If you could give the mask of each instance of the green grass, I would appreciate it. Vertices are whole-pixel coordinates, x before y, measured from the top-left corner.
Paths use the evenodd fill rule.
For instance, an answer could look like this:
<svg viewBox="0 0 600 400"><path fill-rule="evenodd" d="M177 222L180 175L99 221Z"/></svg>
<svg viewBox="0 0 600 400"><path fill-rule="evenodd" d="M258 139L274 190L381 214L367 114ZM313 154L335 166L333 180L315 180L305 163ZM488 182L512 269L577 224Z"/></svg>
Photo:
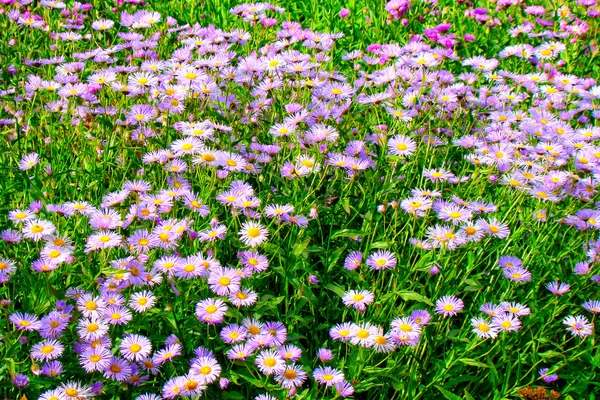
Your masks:
<svg viewBox="0 0 600 400"><path fill-rule="evenodd" d="M225 358L230 347L218 336L223 326L251 318L281 322L287 329L287 343L304 350L297 362L309 376L293 398L304 399L337 398L336 390L317 383L311 376L314 369L323 365L315 355L319 348L330 348L336 357L327 365L342 371L359 399L514 399L524 387L553 389L568 399L594 398L600 391L598 380L600 361L596 332L585 338L573 337L562 322L568 315L584 315L595 324L595 315L580 307L585 300L598 300L598 283L589 279L599 271L594 259L587 275L573 275L575 263L588 260L584 244L597 239L596 226L581 231L560 220L583 209L595 209L596 194L577 199L569 189L594 173L575 164L576 152L559 154L564 166L539 158L534 163L540 176L559 170L569 172L568 183L553 192L566 197L559 202L545 202L500 182L504 175L535 168L516 162L535 159L517 148L508 171L500 172L496 165L476 164L465 159L476 150L458 146L455 141L469 134L494 144L488 114L509 109L529 115L548 98L508 78L506 89L461 62L472 56L494 58L509 45L526 44L536 47L550 40L539 37L510 37L508 29L534 19L520 5L494 11L495 5L482 1L472 5L442 0L436 6L414 1L403 22L391 18L382 0L274 1L285 13L268 12L279 21L295 21L314 32L343 34L326 53L302 46L302 41L289 45L316 62L322 75L338 73L357 90L347 110L337 119L329 116L322 122L337 129L339 140L327 144L327 150L298 141L300 134L276 138L268 130L289 115L284 106L297 102L307 109L326 102L291 74L282 75L282 87L268 93L273 103L261 113L251 113L252 91L260 81L240 85L211 69L206 72L224 93L237 97L234 106L217 99L187 97L182 114L162 113L163 120L146 123L157 135L142 141L131 139L135 127L119 124L133 104L160 104L150 96L129 97L105 87L95 93L97 105L72 96L63 114L46 109L60 95L41 89L29 96L24 88L30 74L54 81L55 66L28 66L25 61L65 56L121 43L115 32L125 32L110 2L95 2L81 32L93 38L72 43L52 39L47 31L20 26L0 15L1 91L2 110L0 118L16 118L15 124L0 125L0 230L21 228L8 219L8 213L40 199L45 205L85 200L98 208L106 194L121 190L125 182L140 178L152 184L152 194L169 187L170 172L160 163L144 164L142 156L166 148L184 136L172 126L178 121L205 120L230 127L231 133L217 131L214 142L206 142L211 149L245 154L252 143L279 144L282 150L261 166L261 174L232 173L220 178L215 169L193 164L189 155L182 157L189 169L181 175L211 214L202 218L179 201L160 218L191 219L190 232L206 231L216 219L228 228L224 239L206 243L184 234L177 250L182 256L211 253L224 267L239 268L238 251L250 250L237 235L247 218L215 199L237 179L249 183L260 202L259 213L269 204L292 204L298 216L317 211L306 228L276 222L263 216L259 221L269 232L268 241L254 249L269 259L269 269L242 280L242 286L258 293L258 301L250 307L234 307L226 296L216 296L205 279L167 278L153 287L133 286L122 289L124 297L148 288L157 298L156 305L144 313L134 313L129 325L110 325L111 353L120 357L119 344L126 333L148 336L156 352L171 333L181 340L182 354L138 386L103 378L101 371L86 375L74 351L81 312L76 308L60 341L66 349L60 358L65 371L58 379L32 373L44 363L30 357L32 346L42 341L39 333L19 331L8 319L15 311L44 316L74 287L98 295L100 283L120 273L109 262L133 254L127 247L84 253L87 237L94 232L84 215L68 217L42 210L38 217L53 223L60 235L74 241L73 261L44 274L30 268L39 257L45 241L0 242L0 258L14 261L17 270L0 289L3 310L0 325L0 393L7 398L33 398L68 381L104 382L101 398L133 398L144 393L160 393L167 380L187 374L194 349L201 345L213 351L229 384L223 391L215 381L203 395L208 398L249 399L266 392L282 400L289 392L256 368L253 356L242 362ZM350 51L367 49L371 44L406 44L417 34L446 21L457 38L453 55L434 68L417 90L419 105L411 122L393 117L383 105L402 109L403 91L413 83L403 77L383 85L360 85L361 79L390 66L342 59ZM437 190L447 202L455 196L467 202L484 201L497 205L497 212L480 217L496 218L511 229L507 239L488 237L453 249L422 250L410 244L410 238L426 239L428 228L444 223L432 209L422 217L410 216L398 206L415 188ZM154 50L160 60L167 60L182 41L176 33L166 33L165 15L173 16L179 22L251 33L247 45L231 44L232 65L255 52L260 55L276 40L279 27L253 26L228 11L241 2L225 1L151 1L146 9L160 12L164 20L150 28L138 30L148 36L159 30L162 34ZM433 315L415 347L403 346L388 354L331 339L330 328L342 322L369 322L388 332L392 321L421 308ZM587 35L557 39L566 49L548 62L550 70L598 80L597 20L586 17L584 8L568 1L573 13L590 24ZM496 339L479 339L472 331L471 318L485 316L479 309L484 303L523 303L532 310L518 331L500 333ZM350 141L362 141L374 165L351 176L327 163L329 152L343 153ZM381 249L394 253L398 263L394 269L375 271L364 265L353 272L342 267L349 252L362 251L365 257ZM197 302L209 298L220 298L230 305L222 325L202 324L195 315ZM387 141L397 134L409 136L418 144L415 153L406 158L389 156L387 145L376 144L372 134L382 134ZM436 97L468 71L480 77L473 83L465 83L456 111L443 108ZM532 276L531 282L519 283L506 279L497 263L503 254L519 257ZM284 162L296 162L301 155L312 156L321 169L296 180L282 177ZM470 98L482 98L482 89L529 94L523 101L496 106L493 101L477 107ZM343 305L341 297L351 289L372 291L376 300L362 312ZM542 71L525 58L500 58L497 70L523 75ZM436 301L447 294L463 299L464 311L447 319L434 313ZM423 171L442 167L470 180L457 184L426 181ZM574 129L598 125L592 113L599 105L596 95L589 108L565 120ZM577 93L563 93L565 98L546 107L554 115L581 107ZM84 115L73 123L71 113L79 107L116 107L116 115ZM49 22L51 32L61 32L59 12L37 5L32 10ZM138 229L153 230L161 221L137 219L128 227L115 230L126 239ZM381 104L360 104L356 96L379 93L388 88L397 92ZM464 14L476 7L487 7L497 25L482 24ZM533 133L499 140L532 149L541 141ZM558 3L544 2L552 28L535 27L559 32ZM91 23L101 17L116 20L115 27L104 34L90 29ZM26 171L18 169L19 159L32 152L39 154L40 164ZM571 291L555 297L544 286L553 280L570 284ZM83 70L75 74L82 83L101 66L88 59ZM130 50L115 53L115 65L141 65L141 59L126 59ZM140 203L140 196L133 196L115 208L125 220L130 205ZM558 381L544 384L538 372L543 367L560 376ZM18 389L10 380L19 372L30 378L29 386ZM147 269L168 250L150 249ZM414 65L405 67L417 82L426 74ZM546 209L548 222L535 221L533 214ZM562 84L549 81L536 87L552 86L563 94ZM343 6L351 10L344 20L337 15ZM521 132L525 129L515 122L509 129ZM461 39L468 33L476 37L471 43ZM311 124L301 123L299 131L307 131ZM13 76L7 69L11 64L18 70ZM123 10L142 10L128 4ZM554 135L566 147L570 142ZM596 152L596 139L588 143ZM583 114L590 122L577 120ZM430 274L433 265L440 273Z"/></svg>

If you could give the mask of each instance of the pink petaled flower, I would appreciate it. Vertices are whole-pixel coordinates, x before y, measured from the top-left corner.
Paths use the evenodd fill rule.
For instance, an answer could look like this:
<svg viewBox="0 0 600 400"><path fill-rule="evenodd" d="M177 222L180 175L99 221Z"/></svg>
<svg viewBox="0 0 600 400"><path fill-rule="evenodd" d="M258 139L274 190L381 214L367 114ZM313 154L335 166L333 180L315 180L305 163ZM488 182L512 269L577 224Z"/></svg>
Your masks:
<svg viewBox="0 0 600 400"><path fill-rule="evenodd" d="M456 316L458 312L462 311L464 307L464 304L462 300L454 296L444 296L438 300L437 299L436 306L436 310L435 308L436 313L444 316L445 317L452 316Z"/></svg>
<svg viewBox="0 0 600 400"><path fill-rule="evenodd" d="M328 387L344 381L344 375L342 372L330 367L317 367L313 372L313 377L318 383L324 384Z"/></svg>
<svg viewBox="0 0 600 400"><path fill-rule="evenodd" d="M369 256L366 263L371 269L376 270L387 269L391 269L395 267L397 263L397 260L394 254L388 251L381 250L374 253Z"/></svg>
<svg viewBox="0 0 600 400"><path fill-rule="evenodd" d="M19 169L24 171L32 168L36 165L37 165L39 161L39 157L37 153L30 153L22 158L19 163Z"/></svg>
<svg viewBox="0 0 600 400"><path fill-rule="evenodd" d="M568 326L567 330L575 336L584 337L591 335L593 333L594 325L588 321L586 317L579 315L574 316L572 315L567 317L563 320L563 324Z"/></svg>

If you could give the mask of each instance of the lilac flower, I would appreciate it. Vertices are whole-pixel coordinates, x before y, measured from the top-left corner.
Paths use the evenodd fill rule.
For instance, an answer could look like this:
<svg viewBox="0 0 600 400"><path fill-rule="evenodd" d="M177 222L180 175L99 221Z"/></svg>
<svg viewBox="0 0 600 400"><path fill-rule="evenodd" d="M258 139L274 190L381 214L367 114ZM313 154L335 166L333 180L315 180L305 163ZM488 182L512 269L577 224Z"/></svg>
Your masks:
<svg viewBox="0 0 600 400"><path fill-rule="evenodd" d="M444 316L445 317L452 316L456 316L458 312L462 311L464 304L462 300L454 296L444 296L436 301L436 313Z"/></svg>

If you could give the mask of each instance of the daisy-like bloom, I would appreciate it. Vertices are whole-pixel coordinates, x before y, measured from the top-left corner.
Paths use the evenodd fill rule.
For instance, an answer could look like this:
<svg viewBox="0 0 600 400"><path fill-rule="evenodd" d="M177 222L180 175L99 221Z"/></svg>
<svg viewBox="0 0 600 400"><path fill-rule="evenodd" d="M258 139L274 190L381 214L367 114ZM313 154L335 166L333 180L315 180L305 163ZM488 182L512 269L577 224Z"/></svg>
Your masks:
<svg viewBox="0 0 600 400"><path fill-rule="evenodd" d="M184 260L179 257L171 255L167 255L162 257L154 262L153 267L163 273L171 275L174 274L175 270L179 269L181 264L185 262Z"/></svg>
<svg viewBox="0 0 600 400"><path fill-rule="evenodd" d="M59 389L55 389L53 390L49 390L42 393L38 400L66 400L69 398Z"/></svg>
<svg viewBox="0 0 600 400"><path fill-rule="evenodd" d="M72 400L79 400L86 399L91 397L91 389L86 385L81 384L80 382L69 381L61 384L59 390L67 399Z"/></svg>
<svg viewBox="0 0 600 400"><path fill-rule="evenodd" d="M501 256L498 260L498 265L503 268L507 268L522 267L522 260L516 257L510 256Z"/></svg>
<svg viewBox="0 0 600 400"><path fill-rule="evenodd" d="M331 328L329 333L331 338L342 342L346 342L352 339L353 335L352 329L353 325L352 323L341 323L343 324L338 324Z"/></svg>
<svg viewBox="0 0 600 400"><path fill-rule="evenodd" d="M147 72L139 72L128 76L128 85L137 88L144 89L156 85L158 82L158 78L154 74Z"/></svg>
<svg viewBox="0 0 600 400"><path fill-rule="evenodd" d="M210 229L199 233L198 240L205 242L213 242L217 240L223 240L227 232L226 226L221 224L216 224L210 227L212 228ZM202 206L205 207L207 206ZM200 212L202 211L197 211Z"/></svg>
<svg viewBox="0 0 600 400"><path fill-rule="evenodd" d="M454 296L444 296L436 301L436 310L435 308L436 313L444 316L445 317L452 316L456 316L458 312L462 311L464 307L464 304L462 300Z"/></svg>
<svg viewBox="0 0 600 400"><path fill-rule="evenodd" d="M181 392L181 396L186 396L192 398L196 398L200 397L202 393L207 387L202 382L203 376L190 372L184 376L182 382L183 384Z"/></svg>
<svg viewBox="0 0 600 400"><path fill-rule="evenodd" d="M531 273L523 267L513 267L504 269L503 274L508 279L518 282L527 282L531 280Z"/></svg>
<svg viewBox="0 0 600 400"><path fill-rule="evenodd" d="M566 293L570 290L570 286L568 284L556 281L546 284L546 287L552 294L557 295L562 295Z"/></svg>
<svg viewBox="0 0 600 400"><path fill-rule="evenodd" d="M84 293L77 301L77 309L82 312L82 315L89 318L93 317L96 318L100 316L103 312L106 306L106 302L101 297L92 295L91 293Z"/></svg>
<svg viewBox="0 0 600 400"><path fill-rule="evenodd" d="M128 304L133 310L139 313L145 312L147 310L153 307L156 301L156 298L151 291L143 291L132 294Z"/></svg>
<svg viewBox="0 0 600 400"><path fill-rule="evenodd" d="M520 303L510 302L502 302L499 306L504 312L513 314L519 317L523 316L530 315L531 311L527 306L519 304Z"/></svg>
<svg viewBox="0 0 600 400"><path fill-rule="evenodd" d="M146 368L150 370L155 369L158 374L158 367L164 363L171 360L175 357L180 356L182 347L179 343L169 344L166 348L160 350L155 353L150 361L146 359L142 362Z"/></svg>
<svg viewBox="0 0 600 400"><path fill-rule="evenodd" d="M285 368L275 376L275 380L283 387L289 389L295 388L301 386L305 381L307 377L307 373L303 371L302 367L294 364L286 365Z"/></svg>
<svg viewBox="0 0 600 400"><path fill-rule="evenodd" d="M355 392L354 388L351 383L345 380L344 380L340 382L337 382L334 386L337 392L340 397L345 398L351 397L354 393Z"/></svg>
<svg viewBox="0 0 600 400"><path fill-rule="evenodd" d="M37 153L30 153L22 158L19 162L18 166L20 170L24 170L23 171L31 169L39 163L39 157Z"/></svg>
<svg viewBox="0 0 600 400"><path fill-rule="evenodd" d="M585 302L584 302L582 306L587 310L595 314L600 314L600 301L596 300L589 300Z"/></svg>
<svg viewBox="0 0 600 400"><path fill-rule="evenodd" d="M30 353L33 359L39 361L46 361L53 360L60 357L64 350L64 348L61 343L54 339L47 339L33 346Z"/></svg>
<svg viewBox="0 0 600 400"><path fill-rule="evenodd" d="M422 196L413 196L403 200L400 204L400 207L409 214L417 216L424 216L427 210L432 209L432 202L429 198Z"/></svg>
<svg viewBox="0 0 600 400"><path fill-rule="evenodd" d="M437 182L442 182L446 181L451 178L455 176L454 175L453 173L442 168L440 169L425 169L423 173L423 176L428 180L434 183Z"/></svg>
<svg viewBox="0 0 600 400"><path fill-rule="evenodd" d="M133 334L125 336L120 345L120 352L126 360L139 361L145 358L150 354L152 350L152 346L151 341L147 338L140 335Z"/></svg>
<svg viewBox="0 0 600 400"><path fill-rule="evenodd" d="M591 335L593 333L594 327L593 323L590 323L585 316L579 315L570 315L563 320L563 324L568 326L567 330L575 336L584 337Z"/></svg>
<svg viewBox="0 0 600 400"><path fill-rule="evenodd" d="M329 387L341 382L345 380L344 374L340 371L328 366L326 367L318 367L314 370L312 375L315 380L320 384L324 384Z"/></svg>
<svg viewBox="0 0 600 400"><path fill-rule="evenodd" d="M255 336L253 335L258 335L264 333L265 333L265 325L259 321L258 320L249 318L245 318L242 322L242 325L247 329L249 334Z"/></svg>
<svg viewBox="0 0 600 400"><path fill-rule="evenodd" d="M126 381L130 377L132 373L132 369L130 364L126 361L117 357L112 357L108 366L104 371L104 377L107 379L114 380L118 382L122 382Z"/></svg>
<svg viewBox="0 0 600 400"><path fill-rule="evenodd" d="M15 224L18 223L23 223L34 219L35 217L35 213L34 213L29 210L25 210L17 209L9 212L8 216L9 220L13 221Z"/></svg>
<svg viewBox="0 0 600 400"><path fill-rule="evenodd" d="M77 332L79 337L86 340L95 340L100 338L104 336L108 331L108 326L103 319L91 318L81 318L78 323L77 328Z"/></svg>
<svg viewBox="0 0 600 400"><path fill-rule="evenodd" d="M237 293L240 289L240 284L241 280L235 269L219 267L211 270L210 271L209 277L207 282L213 292L220 296L226 296L233 293Z"/></svg>
<svg viewBox="0 0 600 400"><path fill-rule="evenodd" d="M428 325L431 318L431 316L429 312L425 310L421 310L417 309L412 311L410 317L415 323L422 327Z"/></svg>
<svg viewBox="0 0 600 400"><path fill-rule="evenodd" d="M371 304L374 300L374 294L366 290L359 291L351 290L346 292L342 298L342 300L345 306L349 307L351 306L360 311L364 311L367 305Z"/></svg>
<svg viewBox="0 0 600 400"><path fill-rule="evenodd" d="M412 155L415 151L417 146L415 141L411 138L404 135L397 135L388 141L388 154L394 156L406 157Z"/></svg>
<svg viewBox="0 0 600 400"><path fill-rule="evenodd" d="M92 24L92 29L99 31L105 31L111 29L114 25L114 21L105 19L99 19L101 20L94 21Z"/></svg>
<svg viewBox="0 0 600 400"><path fill-rule="evenodd" d="M414 321L411 317L401 317L395 319L391 322L391 326L392 330L397 331L401 334L409 336L415 336L419 337L422 329L420 325Z"/></svg>
<svg viewBox="0 0 600 400"><path fill-rule="evenodd" d="M374 339L379 333L377 327L373 325L368 322L361 322L360 324L351 324L351 337L350 342L354 345L359 345L363 347L372 347Z"/></svg>
<svg viewBox="0 0 600 400"><path fill-rule="evenodd" d="M244 360L248 357L252 355L255 350L254 348L246 344L239 344L232 347L227 353L227 358L235 360Z"/></svg>
<svg viewBox="0 0 600 400"><path fill-rule="evenodd" d="M396 349L396 345L393 340L391 333L384 334L383 332L378 332L378 334L374 336L372 348L379 353L388 353L393 351Z"/></svg>
<svg viewBox="0 0 600 400"><path fill-rule="evenodd" d="M159 240L156 236L152 235L146 230L136 230L133 235L128 238L128 242L130 250L140 253L147 253L151 249L159 246Z"/></svg>
<svg viewBox="0 0 600 400"><path fill-rule="evenodd" d="M68 324L68 319L70 318L70 314L66 319L61 313L57 311L53 311L48 314L41 319L42 326L40 330L40 334L42 338L58 338L66 328Z"/></svg>
<svg viewBox="0 0 600 400"><path fill-rule="evenodd" d="M498 305L496 305L492 303L486 303L480 307L479 310L484 313L490 316L490 317L494 317L501 314L501 313L506 312L504 308Z"/></svg>
<svg viewBox="0 0 600 400"><path fill-rule="evenodd" d="M294 345L286 345L278 348L277 350L283 359L294 362L298 360L302 355L302 350L298 347Z"/></svg>
<svg viewBox="0 0 600 400"><path fill-rule="evenodd" d="M472 212L466 208L462 207L452 204L448 204L447 206L443 206L440 210L438 214L438 218L448 222L451 222L456 225L460 223L468 221L472 218Z"/></svg>
<svg viewBox="0 0 600 400"><path fill-rule="evenodd" d="M237 254L238 258L243 266L250 269L254 272L258 273L263 271L267 269L269 265L268 258L256 252L246 251L242 251Z"/></svg>
<svg viewBox="0 0 600 400"><path fill-rule="evenodd" d="M54 378L59 376L64 372L62 363L59 361L54 360L46 363L42 366L42 371L41 371L43 375L49 377Z"/></svg>
<svg viewBox="0 0 600 400"><path fill-rule="evenodd" d="M285 214L289 215L295 212L295 208L291 205L287 204L283 205L275 204L265 206L264 213L268 218L282 219Z"/></svg>
<svg viewBox="0 0 600 400"><path fill-rule="evenodd" d="M0 258L0 273L7 275L5 276L10 276L16 272L16 268L13 261L9 260L5 258Z"/></svg>
<svg viewBox="0 0 600 400"><path fill-rule="evenodd" d="M209 298L201 301L197 303L196 308L196 315L199 320L206 323L213 324L221 323L225 314L228 309L224 302L218 299Z"/></svg>
<svg viewBox="0 0 600 400"><path fill-rule="evenodd" d="M122 242L122 238L119 234L109 231L100 231L90 235L87 239L84 252L89 253L93 251L111 248L119 246Z"/></svg>
<svg viewBox="0 0 600 400"><path fill-rule="evenodd" d="M15 325L18 330L29 331L39 331L42 327L42 322L40 322L36 316L29 314L25 313L15 312L9 317L9 321Z"/></svg>
<svg viewBox="0 0 600 400"><path fill-rule="evenodd" d="M23 236L30 239L38 241L45 237L52 235L56 230L54 225L48 221L43 220L39 219L33 219L27 221L22 229Z"/></svg>
<svg viewBox="0 0 600 400"><path fill-rule="evenodd" d="M248 331L244 327L234 324L225 327L220 331L220 336L225 343L229 344L233 344L245 341L248 335Z"/></svg>
<svg viewBox="0 0 600 400"><path fill-rule="evenodd" d="M344 262L344 267L348 270L354 270L358 268L362 265L362 260L363 256L362 252L356 251L349 253Z"/></svg>
<svg viewBox="0 0 600 400"><path fill-rule="evenodd" d="M21 241L22 241L23 237L20 232L10 229L9 229L2 231L0 234L0 239L4 240L7 243L17 243Z"/></svg>
<svg viewBox="0 0 600 400"><path fill-rule="evenodd" d="M281 346L286 341L287 337L287 328L282 323L278 321L272 322L265 322L264 328L267 332L273 339L272 346Z"/></svg>
<svg viewBox="0 0 600 400"><path fill-rule="evenodd" d="M455 232L454 228L440 225L436 225L434 226L427 227L426 234L431 244L434 248L438 248L444 246L450 250L455 249L466 242L466 238L460 232Z"/></svg>
<svg viewBox="0 0 600 400"><path fill-rule="evenodd" d="M496 338L498 334L499 328L482 318L478 317L471 319L471 326L473 327L472 332L476 334L479 338Z"/></svg>
<svg viewBox="0 0 600 400"><path fill-rule="evenodd" d="M249 289L240 289L238 292L229 294L229 299L234 306L239 307L248 307L256 303L258 299L258 295L253 291Z"/></svg>
<svg viewBox="0 0 600 400"><path fill-rule="evenodd" d="M170 399L178 397L181 395L183 388L187 380L183 377L179 376L169 380L163 385L162 392L162 398L166 399Z"/></svg>
<svg viewBox="0 0 600 400"><path fill-rule="evenodd" d="M396 266L397 260L394 254L388 251L384 250L380 250L368 256L366 263L372 270L392 269Z"/></svg>
<svg viewBox="0 0 600 400"><path fill-rule="evenodd" d="M81 353L79 361L83 368L89 373L93 371L104 371L110 364L112 356L110 350L102 346L98 346L98 347L86 349L83 353Z"/></svg>
<svg viewBox="0 0 600 400"><path fill-rule="evenodd" d="M190 367L194 372L195 374L199 376L201 382L204 384L212 383L218 379L221 373L222 368L215 358L211 357L204 356L194 359Z"/></svg>
<svg viewBox="0 0 600 400"><path fill-rule="evenodd" d="M283 358L275 351L271 350L263 350L256 356L255 364L264 375L271 375L276 374L282 372L285 368L285 362Z"/></svg>
<svg viewBox="0 0 600 400"><path fill-rule="evenodd" d="M472 222L468 222L461 226L459 233L464 236L465 240L468 242L478 242L486 236L486 232L481 223L478 221L474 223Z"/></svg>
<svg viewBox="0 0 600 400"><path fill-rule="evenodd" d="M121 306L110 306L105 309L103 313L107 323L114 325L124 325L130 322L132 318L131 313L128 308Z"/></svg>
<svg viewBox="0 0 600 400"><path fill-rule="evenodd" d="M170 145L171 151L172 151L179 156L182 156L188 154L195 154L202 149L203 143L201 140L194 137L187 137L189 138L181 139L177 140Z"/></svg>
<svg viewBox="0 0 600 400"><path fill-rule="evenodd" d="M496 316L492 318L492 325L496 327L502 331L516 331L520 329L522 324L517 315L510 313L505 313Z"/></svg>
<svg viewBox="0 0 600 400"><path fill-rule="evenodd" d="M492 236L500 238L506 238L510 234L510 230L507 225L499 221L494 218L493 217L490 221L486 221L482 220L483 225L485 230Z"/></svg>
<svg viewBox="0 0 600 400"><path fill-rule="evenodd" d="M41 258L45 259L56 265L60 264L66 261L71 255L73 252L66 247L55 246L51 244L47 243L42 250L41 254ZM56 239L59 241L61 239Z"/></svg>
<svg viewBox="0 0 600 400"><path fill-rule="evenodd" d="M243 224L239 233L240 238L244 244L251 247L255 247L266 241L268 239L269 231L259 223L252 221L248 221Z"/></svg>

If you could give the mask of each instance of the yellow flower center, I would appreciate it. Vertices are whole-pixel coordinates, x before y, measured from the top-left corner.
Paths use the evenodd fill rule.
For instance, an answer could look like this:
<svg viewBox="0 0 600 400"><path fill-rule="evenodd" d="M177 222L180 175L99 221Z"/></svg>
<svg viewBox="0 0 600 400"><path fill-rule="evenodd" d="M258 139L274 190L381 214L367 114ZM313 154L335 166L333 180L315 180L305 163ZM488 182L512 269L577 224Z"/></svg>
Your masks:
<svg viewBox="0 0 600 400"><path fill-rule="evenodd" d="M212 305L211 305L207 307L205 311L207 312L205 313L211 314L215 313L218 309L216 306Z"/></svg>
<svg viewBox="0 0 600 400"><path fill-rule="evenodd" d="M131 345L129 349L132 353L138 353L142 348L139 344L135 343Z"/></svg>
<svg viewBox="0 0 600 400"><path fill-rule="evenodd" d="M231 282L230 278L226 277L221 277L218 282L220 286L228 286Z"/></svg>
<svg viewBox="0 0 600 400"><path fill-rule="evenodd" d="M264 363L264 365L271 368L275 366L276 364L276 360L274 358L270 357L268 358L266 358L263 363Z"/></svg>
<svg viewBox="0 0 600 400"><path fill-rule="evenodd" d="M355 294L352 299L353 301L357 302L362 301L365 297L364 295L360 294Z"/></svg>
<svg viewBox="0 0 600 400"><path fill-rule="evenodd" d="M361 339L365 339L369 337L370 335L371 334L367 331L368 330L362 329L357 332L356 336Z"/></svg>
<svg viewBox="0 0 600 400"><path fill-rule="evenodd" d="M259 228L253 227L249 229L248 228L247 235L251 238L256 238L261 235L259 234L261 233Z"/></svg>

